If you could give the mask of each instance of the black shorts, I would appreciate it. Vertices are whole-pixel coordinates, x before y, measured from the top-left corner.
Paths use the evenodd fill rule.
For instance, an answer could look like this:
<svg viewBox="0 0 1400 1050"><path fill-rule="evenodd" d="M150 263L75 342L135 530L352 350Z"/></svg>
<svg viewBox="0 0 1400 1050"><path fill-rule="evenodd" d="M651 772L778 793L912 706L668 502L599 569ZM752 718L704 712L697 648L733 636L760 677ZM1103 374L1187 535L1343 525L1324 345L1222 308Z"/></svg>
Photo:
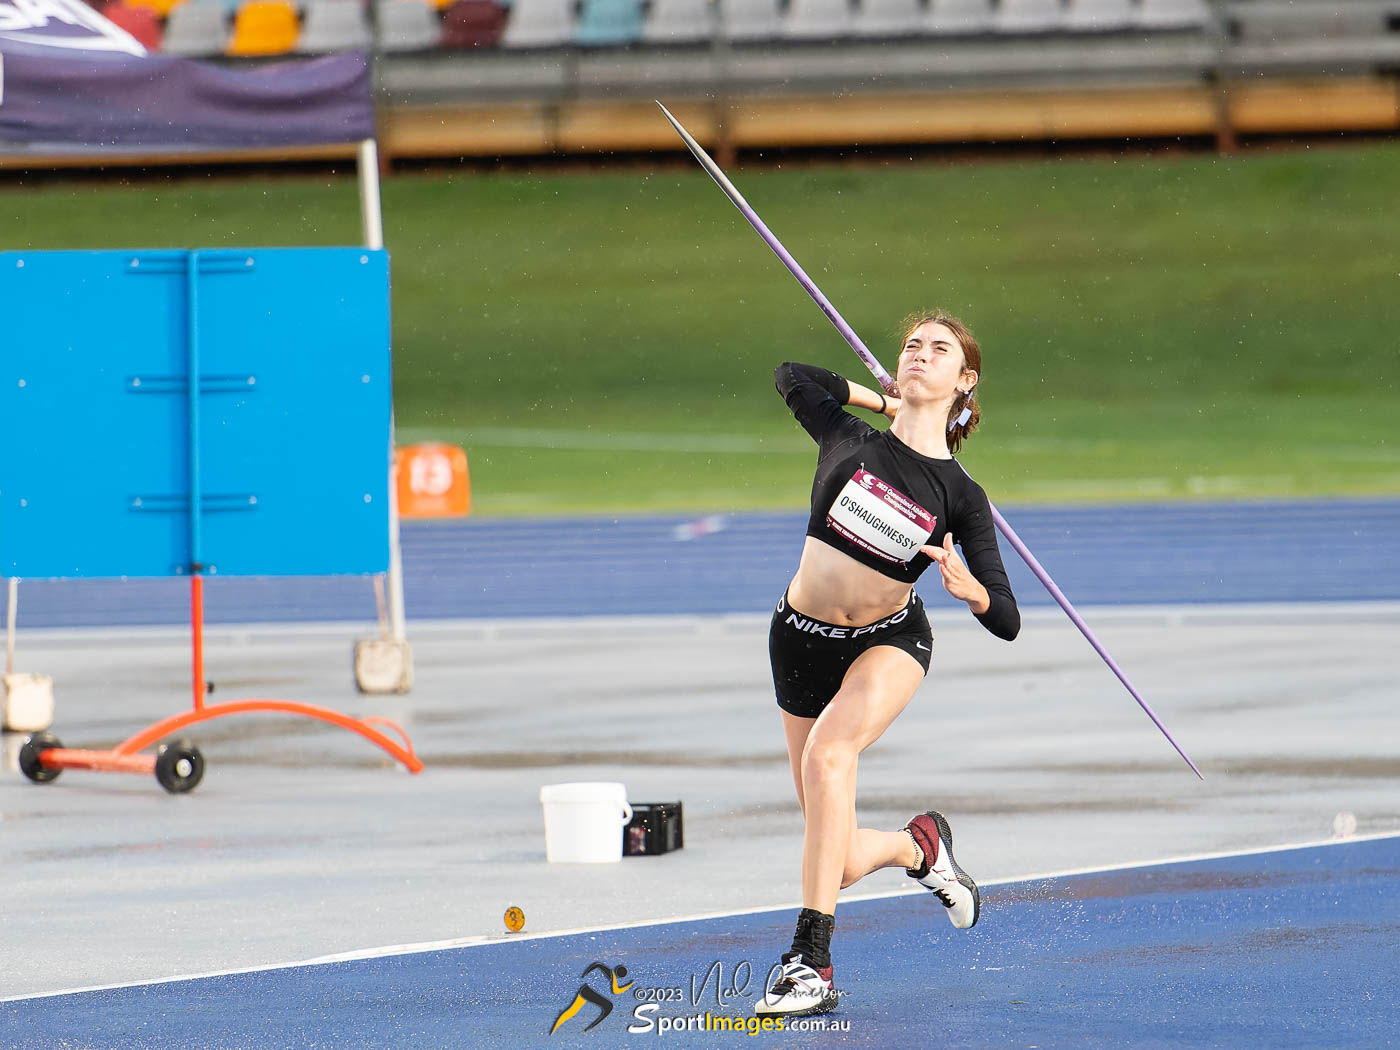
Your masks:
<svg viewBox="0 0 1400 1050"><path fill-rule="evenodd" d="M838 692L847 671L856 658L871 647L889 645L906 652L919 662L926 675L931 661L932 632L921 599L913 592L907 605L897 613L873 624L860 627L843 627L814 620L789 607L786 594L779 601L770 625L769 652L778 707L794 716L816 718Z"/></svg>

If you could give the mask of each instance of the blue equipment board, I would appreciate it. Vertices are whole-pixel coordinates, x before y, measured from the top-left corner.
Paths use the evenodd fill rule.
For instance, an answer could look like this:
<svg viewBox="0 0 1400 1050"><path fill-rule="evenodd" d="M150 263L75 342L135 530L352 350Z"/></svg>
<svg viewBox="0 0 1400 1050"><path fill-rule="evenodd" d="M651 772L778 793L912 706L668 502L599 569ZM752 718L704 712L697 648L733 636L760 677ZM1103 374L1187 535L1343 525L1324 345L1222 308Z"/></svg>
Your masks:
<svg viewBox="0 0 1400 1050"><path fill-rule="evenodd" d="M310 575L384 572L388 565L391 400L388 260L386 252L357 248L0 253L0 302L11 304L0 340L0 413L8 450L0 467L0 574L27 578L185 575L195 570L222 575Z"/></svg>

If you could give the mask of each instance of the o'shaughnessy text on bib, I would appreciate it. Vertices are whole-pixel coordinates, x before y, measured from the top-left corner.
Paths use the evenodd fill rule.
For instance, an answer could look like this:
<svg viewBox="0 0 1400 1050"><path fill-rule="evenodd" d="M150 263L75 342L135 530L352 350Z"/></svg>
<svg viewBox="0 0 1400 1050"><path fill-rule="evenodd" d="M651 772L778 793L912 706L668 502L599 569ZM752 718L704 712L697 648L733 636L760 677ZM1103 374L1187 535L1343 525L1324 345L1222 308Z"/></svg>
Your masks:
<svg viewBox="0 0 1400 1050"><path fill-rule="evenodd" d="M842 489L827 513L827 524L841 536L865 550L891 562L908 563L931 538L937 519L906 496L866 470L860 468Z"/></svg>

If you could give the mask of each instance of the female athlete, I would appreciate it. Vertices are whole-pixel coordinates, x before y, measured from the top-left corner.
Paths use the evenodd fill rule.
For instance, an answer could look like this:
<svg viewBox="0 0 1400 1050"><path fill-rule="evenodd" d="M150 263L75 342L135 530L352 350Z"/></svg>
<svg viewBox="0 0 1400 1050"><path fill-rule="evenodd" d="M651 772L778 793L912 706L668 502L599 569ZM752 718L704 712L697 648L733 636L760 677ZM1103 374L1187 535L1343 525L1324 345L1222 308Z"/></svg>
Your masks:
<svg viewBox="0 0 1400 1050"><path fill-rule="evenodd" d="M829 948L838 893L874 870L897 865L938 896L955 928L971 928L981 905L976 884L954 861L948 822L936 811L916 816L899 832L858 828L854 808L859 754L881 736L912 698L930 665L933 640L922 602L911 586L935 562L943 585L993 634L1010 641L1019 632L1020 616L999 553L987 496L952 457L981 419L976 389L981 373L981 351L969 330L954 317L936 313L909 319L896 373L897 397L889 397L816 367L784 362L775 372L777 388L819 449L808 528L799 566L771 621L770 662L797 794L805 819L801 909L793 942L771 987L755 1007L758 1014L792 1016L823 1012L838 1005ZM880 431L844 411L845 405L877 412L893 420L888 430Z"/></svg>

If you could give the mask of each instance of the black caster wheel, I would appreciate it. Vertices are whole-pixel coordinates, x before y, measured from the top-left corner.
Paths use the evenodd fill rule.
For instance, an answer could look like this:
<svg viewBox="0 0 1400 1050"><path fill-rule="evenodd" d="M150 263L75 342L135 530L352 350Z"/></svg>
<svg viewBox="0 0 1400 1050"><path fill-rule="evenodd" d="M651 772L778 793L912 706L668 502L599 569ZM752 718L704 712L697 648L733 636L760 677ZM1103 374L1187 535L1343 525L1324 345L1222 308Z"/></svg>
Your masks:
<svg viewBox="0 0 1400 1050"><path fill-rule="evenodd" d="M170 793L188 793L199 784L204 774L205 764L202 754L194 744L186 739L180 739L168 745L162 745L157 754L155 766L155 775L162 787Z"/></svg>
<svg viewBox="0 0 1400 1050"><path fill-rule="evenodd" d="M62 772L62 768L42 766L38 758L42 751L53 748L61 748L62 744L56 736L47 732L41 732L30 736L22 746L18 756L18 764L21 771L27 778L36 783L43 783L56 779Z"/></svg>

